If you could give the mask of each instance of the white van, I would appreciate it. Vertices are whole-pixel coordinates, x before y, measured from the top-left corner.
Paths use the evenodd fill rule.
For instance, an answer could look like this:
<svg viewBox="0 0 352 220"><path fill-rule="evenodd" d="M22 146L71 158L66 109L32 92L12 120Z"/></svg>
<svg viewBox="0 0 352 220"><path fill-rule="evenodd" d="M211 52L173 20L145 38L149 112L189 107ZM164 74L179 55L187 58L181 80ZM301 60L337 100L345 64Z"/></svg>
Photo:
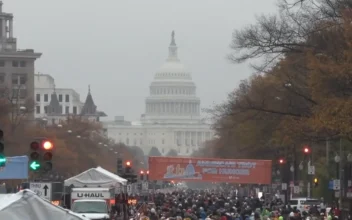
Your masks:
<svg viewBox="0 0 352 220"><path fill-rule="evenodd" d="M309 211L311 207L316 205L318 208L318 210L320 210L320 206L321 202L320 200L312 198L291 198L293 199L289 200L289 204L292 208L296 207L300 212L306 211L307 212Z"/></svg>

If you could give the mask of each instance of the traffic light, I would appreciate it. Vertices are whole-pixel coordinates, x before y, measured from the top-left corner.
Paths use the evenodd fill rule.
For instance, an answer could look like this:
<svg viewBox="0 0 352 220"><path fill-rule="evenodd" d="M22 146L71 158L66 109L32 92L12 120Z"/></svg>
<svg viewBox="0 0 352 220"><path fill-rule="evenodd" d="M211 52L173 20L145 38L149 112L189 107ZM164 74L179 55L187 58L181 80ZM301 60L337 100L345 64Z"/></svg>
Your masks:
<svg viewBox="0 0 352 220"><path fill-rule="evenodd" d="M41 168L41 164L39 160L40 160L40 152L39 154L40 148L40 143L37 141L33 141L32 143L31 141L30 148L31 151L30 156L30 161L29 168L33 171L37 171Z"/></svg>
<svg viewBox="0 0 352 220"><path fill-rule="evenodd" d="M132 163L130 161L126 161L125 166L125 173L121 176L124 178L128 181L128 182L133 183L137 182L137 176L134 172L132 168Z"/></svg>
<svg viewBox="0 0 352 220"><path fill-rule="evenodd" d="M318 178L314 178L314 187L318 187L319 183Z"/></svg>
<svg viewBox="0 0 352 220"><path fill-rule="evenodd" d="M5 148L4 143L4 134L2 130L0 130L0 167L5 167L6 163L6 158L4 152Z"/></svg>
<svg viewBox="0 0 352 220"><path fill-rule="evenodd" d="M303 150L304 154L310 154L311 150L310 150L309 146L304 146Z"/></svg>
<svg viewBox="0 0 352 220"><path fill-rule="evenodd" d="M140 172L140 180L143 181L144 179L144 171L142 169Z"/></svg>
<svg viewBox="0 0 352 220"><path fill-rule="evenodd" d="M131 168L132 165L130 161L126 161L125 166L125 174L130 174L131 172L132 166Z"/></svg>
<svg viewBox="0 0 352 220"><path fill-rule="evenodd" d="M123 163L121 158L118 158L117 161L117 173L118 175L122 175L123 173L123 167L122 163Z"/></svg>
<svg viewBox="0 0 352 220"><path fill-rule="evenodd" d="M149 181L149 169L146 173L146 180Z"/></svg>
<svg viewBox="0 0 352 220"><path fill-rule="evenodd" d="M41 170L42 167L45 172L52 170L53 166L52 161L53 155L52 151L54 147L53 143L45 138L46 139L42 138L32 142L30 145L31 152L30 157L30 161L31 159L29 166L32 171L37 171Z"/></svg>

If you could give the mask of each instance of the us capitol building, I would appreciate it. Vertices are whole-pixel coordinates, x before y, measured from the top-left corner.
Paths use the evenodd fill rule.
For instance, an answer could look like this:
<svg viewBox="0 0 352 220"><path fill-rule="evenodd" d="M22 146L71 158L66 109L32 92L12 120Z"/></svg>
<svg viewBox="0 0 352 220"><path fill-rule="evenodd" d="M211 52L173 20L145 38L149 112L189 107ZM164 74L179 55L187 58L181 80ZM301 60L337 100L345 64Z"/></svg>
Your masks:
<svg viewBox="0 0 352 220"><path fill-rule="evenodd" d="M200 108L200 100L196 95L196 86L192 79L191 74L185 70L184 66L178 58L174 32L173 31L167 60L155 74L154 79L150 85L150 93L145 102L146 106L145 114L142 114L140 122L131 122L125 121L123 116L116 116L114 121L105 123L108 132L108 136L118 142L130 146L138 146L148 155L152 147L156 147L163 155L167 155L168 152L173 149L180 155L186 156L191 154L200 147L204 142L213 138L214 133L211 129L209 124L207 124L201 119Z"/></svg>

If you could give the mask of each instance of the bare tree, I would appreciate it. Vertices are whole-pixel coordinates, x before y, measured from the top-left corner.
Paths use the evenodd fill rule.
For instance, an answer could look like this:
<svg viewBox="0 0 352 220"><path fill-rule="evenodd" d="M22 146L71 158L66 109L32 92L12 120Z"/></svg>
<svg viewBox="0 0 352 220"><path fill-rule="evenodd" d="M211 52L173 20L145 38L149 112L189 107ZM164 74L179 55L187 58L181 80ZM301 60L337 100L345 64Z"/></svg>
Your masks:
<svg viewBox="0 0 352 220"><path fill-rule="evenodd" d="M0 91L0 96L1 102L4 107L2 113L4 117L5 114L10 124L10 130L13 134L17 128L30 116L30 114L34 112L34 102L31 98L27 98L26 90L23 89L21 84L11 90L7 87L3 87Z"/></svg>
<svg viewBox="0 0 352 220"><path fill-rule="evenodd" d="M339 26L342 14L352 8L352 0L283 0L279 4L279 15L260 16L256 19L256 23L248 26L240 30L236 30L233 34L233 38L230 47L235 51L228 55L229 59L235 63L241 63L245 61L259 58L262 59L259 65L252 64L253 67L260 72L265 71L272 68L277 61L289 53L302 53L306 48L317 48L316 42L308 40L312 35L333 26Z"/></svg>

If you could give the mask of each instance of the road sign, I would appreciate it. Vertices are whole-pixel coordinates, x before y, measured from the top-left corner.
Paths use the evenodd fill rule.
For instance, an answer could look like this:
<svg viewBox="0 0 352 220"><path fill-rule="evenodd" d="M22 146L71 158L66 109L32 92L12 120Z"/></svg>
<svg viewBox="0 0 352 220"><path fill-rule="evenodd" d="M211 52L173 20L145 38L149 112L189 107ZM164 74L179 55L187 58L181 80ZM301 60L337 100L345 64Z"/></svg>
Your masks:
<svg viewBox="0 0 352 220"><path fill-rule="evenodd" d="M144 190L148 190L149 187L148 182L143 182L142 185L142 189Z"/></svg>
<svg viewBox="0 0 352 220"><path fill-rule="evenodd" d="M282 190L287 190L287 183L282 183Z"/></svg>
<svg viewBox="0 0 352 220"><path fill-rule="evenodd" d="M352 198L352 192L347 192L346 195L347 198Z"/></svg>
<svg viewBox="0 0 352 220"><path fill-rule="evenodd" d="M132 194L133 189L132 188L132 184L128 184L127 187L127 192L128 194Z"/></svg>
<svg viewBox="0 0 352 220"><path fill-rule="evenodd" d="M308 166L308 175L315 175L315 166L314 165L312 166Z"/></svg>
<svg viewBox="0 0 352 220"><path fill-rule="evenodd" d="M333 189L336 190L340 190L340 180L338 179L334 179L333 182Z"/></svg>
<svg viewBox="0 0 352 220"><path fill-rule="evenodd" d="M52 183L44 182L31 182L29 186L29 189L36 193L40 197L45 199L51 201L52 193Z"/></svg>
<svg viewBox="0 0 352 220"><path fill-rule="evenodd" d="M300 186L294 186L294 193L297 194L300 192Z"/></svg>

